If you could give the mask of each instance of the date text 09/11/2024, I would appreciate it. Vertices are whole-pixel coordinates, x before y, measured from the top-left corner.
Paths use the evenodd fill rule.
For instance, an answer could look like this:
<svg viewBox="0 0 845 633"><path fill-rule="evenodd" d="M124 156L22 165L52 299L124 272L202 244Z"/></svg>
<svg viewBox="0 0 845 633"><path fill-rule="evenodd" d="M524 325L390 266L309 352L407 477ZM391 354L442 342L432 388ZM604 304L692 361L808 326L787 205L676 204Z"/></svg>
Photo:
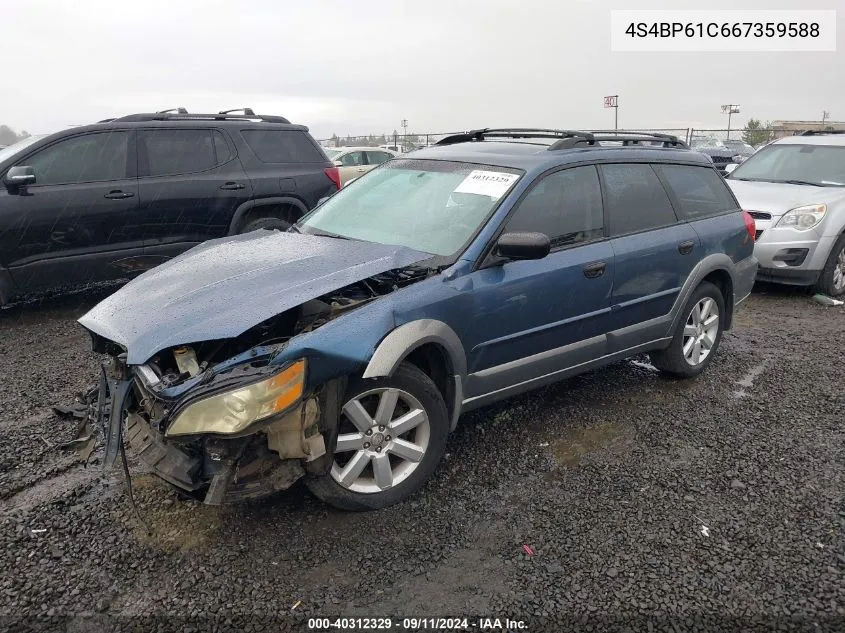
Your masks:
<svg viewBox="0 0 845 633"><path fill-rule="evenodd" d="M439 618L435 617L421 618L407 618L399 619L374 617L370 618L338 618L309 618L307 622L308 629L314 631L324 631L341 630L358 631L371 630L394 631L448 630L463 631L473 630L508 631L520 631L528 632L526 623L522 620L512 620L508 618L485 617L469 618Z"/></svg>

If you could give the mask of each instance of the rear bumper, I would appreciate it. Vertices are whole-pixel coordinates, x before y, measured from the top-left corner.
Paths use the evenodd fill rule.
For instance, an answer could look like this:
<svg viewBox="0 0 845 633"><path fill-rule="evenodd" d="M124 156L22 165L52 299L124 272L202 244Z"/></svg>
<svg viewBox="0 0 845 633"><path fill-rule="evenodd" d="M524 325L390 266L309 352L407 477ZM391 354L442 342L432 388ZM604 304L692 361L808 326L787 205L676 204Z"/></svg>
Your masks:
<svg viewBox="0 0 845 633"><path fill-rule="evenodd" d="M733 281L734 289L734 306L738 305L750 295L758 272L758 259L753 255L741 261L735 265Z"/></svg>
<svg viewBox="0 0 845 633"><path fill-rule="evenodd" d="M760 268L757 273L757 280L761 281L778 283L790 285L807 286L814 285L818 280L822 270L806 270L798 268L785 268Z"/></svg>

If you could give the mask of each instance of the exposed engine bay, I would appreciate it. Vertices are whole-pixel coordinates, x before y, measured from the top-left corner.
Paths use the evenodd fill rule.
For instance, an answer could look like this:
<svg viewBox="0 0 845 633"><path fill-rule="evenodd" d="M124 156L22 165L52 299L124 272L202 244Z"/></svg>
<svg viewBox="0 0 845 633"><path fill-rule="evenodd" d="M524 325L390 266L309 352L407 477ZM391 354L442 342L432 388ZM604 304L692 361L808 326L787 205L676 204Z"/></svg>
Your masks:
<svg viewBox="0 0 845 633"><path fill-rule="evenodd" d="M176 424L184 413L222 397L221 404L208 407L211 417L236 418L254 403L241 403L236 394L273 383L294 367L270 363L293 337L314 330L360 306L435 274L436 269L408 267L371 276L292 308L251 328L235 338L168 347L154 354L144 365L127 366L117 345L94 334L95 346L113 355L105 371L108 396L113 400L110 412L120 420L109 420L107 435L118 433L123 424L132 450L164 480L209 504L231 503L285 489L308 472L326 473L333 457L326 452L336 439L339 404L345 389L345 377L305 389L303 377L296 398L275 408L267 415L233 432L173 431Z"/></svg>

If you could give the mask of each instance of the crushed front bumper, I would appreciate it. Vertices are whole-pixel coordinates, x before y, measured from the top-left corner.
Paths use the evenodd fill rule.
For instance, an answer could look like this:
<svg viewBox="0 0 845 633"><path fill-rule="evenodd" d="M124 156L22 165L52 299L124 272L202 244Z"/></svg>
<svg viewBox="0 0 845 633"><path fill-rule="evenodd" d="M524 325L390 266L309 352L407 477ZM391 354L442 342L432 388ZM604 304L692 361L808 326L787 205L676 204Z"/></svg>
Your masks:
<svg viewBox="0 0 845 633"><path fill-rule="evenodd" d="M162 427L150 421L151 395L133 368L127 367L119 357L104 363L96 416L105 438L106 450L104 465L107 469L113 465L126 440L133 454L155 474L175 487L211 505L227 504L262 497L288 488L308 471L321 472L327 468L324 431L330 434L332 426L321 413L327 409L319 403L326 400L326 394L336 392L325 385L320 393L303 399L283 414L258 425L255 431L236 437L226 437L208 434L170 439L164 436Z"/></svg>

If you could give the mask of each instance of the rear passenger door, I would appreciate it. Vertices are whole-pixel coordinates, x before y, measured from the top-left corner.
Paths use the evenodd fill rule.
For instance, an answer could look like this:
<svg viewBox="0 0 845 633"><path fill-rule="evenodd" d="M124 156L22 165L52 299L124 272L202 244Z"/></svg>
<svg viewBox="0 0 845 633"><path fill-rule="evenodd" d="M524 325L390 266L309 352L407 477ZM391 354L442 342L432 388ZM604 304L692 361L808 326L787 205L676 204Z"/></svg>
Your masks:
<svg viewBox="0 0 845 633"><path fill-rule="evenodd" d="M366 159L364 151L352 151L342 155L339 159L340 164L339 168L341 184L344 185L361 176L371 168L366 166Z"/></svg>
<svg viewBox="0 0 845 633"><path fill-rule="evenodd" d="M680 216L690 224L699 236L702 248L698 259L714 253L740 254L748 252L747 239L742 220L738 216L739 207L723 178L712 168L703 166L667 164L654 166L666 185Z"/></svg>
<svg viewBox="0 0 845 633"><path fill-rule="evenodd" d="M667 319L685 281L700 257L702 249L697 234L689 224L678 219L669 197L652 165L643 163L601 164L604 198L616 268L611 304L612 331L608 342L611 353L630 348L665 336Z"/></svg>
<svg viewBox="0 0 845 633"><path fill-rule="evenodd" d="M206 240L226 235L235 210L252 196L251 184L227 139L219 130L194 128L188 129L175 129L170 127L138 131L138 148L140 215L144 223L144 254L167 257L174 256L196 244Z"/></svg>
<svg viewBox="0 0 845 633"><path fill-rule="evenodd" d="M595 166L580 166L554 172L538 180L506 220L503 232L542 232L551 239L552 251L541 260L512 261L483 268L473 274L473 313L462 336L468 353L469 377L466 396L472 397L498 390L604 355L614 268L612 247L605 238L599 180Z"/></svg>

